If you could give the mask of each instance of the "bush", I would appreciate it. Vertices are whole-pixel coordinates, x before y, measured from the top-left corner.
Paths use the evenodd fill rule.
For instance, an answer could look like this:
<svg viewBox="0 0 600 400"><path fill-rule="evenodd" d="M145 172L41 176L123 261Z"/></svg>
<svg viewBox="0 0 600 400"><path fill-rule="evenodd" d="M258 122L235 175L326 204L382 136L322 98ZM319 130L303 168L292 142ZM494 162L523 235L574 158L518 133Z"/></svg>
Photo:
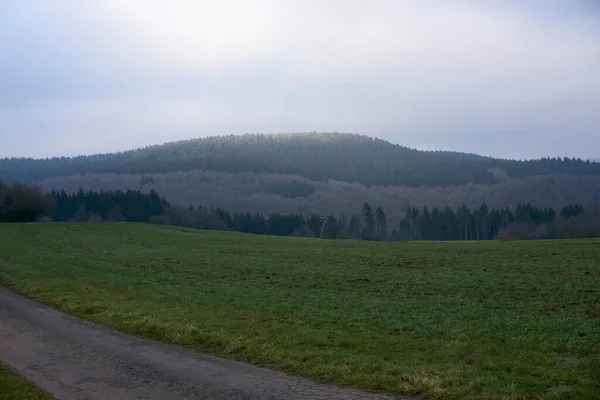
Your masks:
<svg viewBox="0 0 600 400"><path fill-rule="evenodd" d="M52 209L53 203L51 196L42 194L40 188L36 186L17 184L9 185L0 181L0 222L33 222L38 220Z"/></svg>

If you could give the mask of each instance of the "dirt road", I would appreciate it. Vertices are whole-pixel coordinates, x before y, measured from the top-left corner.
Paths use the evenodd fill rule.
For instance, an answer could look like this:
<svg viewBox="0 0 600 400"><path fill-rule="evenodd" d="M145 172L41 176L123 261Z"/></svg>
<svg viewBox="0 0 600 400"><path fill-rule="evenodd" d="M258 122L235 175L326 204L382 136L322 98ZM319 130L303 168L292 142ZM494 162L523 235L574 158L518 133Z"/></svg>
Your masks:
<svg viewBox="0 0 600 400"><path fill-rule="evenodd" d="M321 384L280 372L268 370L233 361L200 354L174 346L166 345L133 337L68 315L31 301L0 286L0 362L16 370L28 379L57 398L66 400L127 399L232 399L240 400L261 399L390 399L391 397Z"/></svg>

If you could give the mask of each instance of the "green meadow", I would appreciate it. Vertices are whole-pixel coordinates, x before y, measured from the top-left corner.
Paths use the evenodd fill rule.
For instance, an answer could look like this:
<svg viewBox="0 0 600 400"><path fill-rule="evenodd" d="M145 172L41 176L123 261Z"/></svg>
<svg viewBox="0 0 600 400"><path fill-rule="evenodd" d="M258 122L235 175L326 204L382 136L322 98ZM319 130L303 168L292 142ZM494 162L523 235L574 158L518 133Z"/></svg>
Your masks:
<svg viewBox="0 0 600 400"><path fill-rule="evenodd" d="M33 299L69 313L135 335L305 376L319 381L395 394L418 394L433 399L600 399L600 240L498 242L428 242L388 243L269 237L138 224L49 223L45 224L0 224L0 283ZM6 382L5 372L0 371L0 382Z"/></svg>

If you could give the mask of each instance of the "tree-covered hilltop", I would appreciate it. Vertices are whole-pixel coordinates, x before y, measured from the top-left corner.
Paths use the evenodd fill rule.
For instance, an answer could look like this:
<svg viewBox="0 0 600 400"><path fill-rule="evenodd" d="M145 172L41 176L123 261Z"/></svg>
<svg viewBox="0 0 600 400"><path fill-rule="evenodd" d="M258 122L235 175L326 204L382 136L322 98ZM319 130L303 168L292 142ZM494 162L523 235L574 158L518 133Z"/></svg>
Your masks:
<svg viewBox="0 0 600 400"><path fill-rule="evenodd" d="M68 158L34 159L16 158L0 160L0 179L11 182L28 182L39 181L49 177L74 175L88 173L154 173L198 170L211 170L225 172L246 172L292 174L320 181L331 179L368 185L401 186L446 186L470 183L495 183L495 178L490 169L501 169L511 177L521 177L534 175L564 173L575 174L600 174L600 164L578 159L547 158L528 161L503 160L460 153L419 151L382 140L354 134L324 133L303 133L274 135L256 134L220 136L174 142L118 153Z"/></svg>

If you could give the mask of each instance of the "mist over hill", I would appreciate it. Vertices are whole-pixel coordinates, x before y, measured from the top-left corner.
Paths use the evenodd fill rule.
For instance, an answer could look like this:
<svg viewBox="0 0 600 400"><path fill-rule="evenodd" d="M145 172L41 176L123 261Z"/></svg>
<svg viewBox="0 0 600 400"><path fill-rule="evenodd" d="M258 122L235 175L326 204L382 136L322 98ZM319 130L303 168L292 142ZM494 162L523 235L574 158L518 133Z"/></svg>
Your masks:
<svg viewBox="0 0 600 400"><path fill-rule="evenodd" d="M262 173L295 175L315 181L333 180L370 186L444 187L467 184L493 184L499 182L499 176L506 178L520 178L541 175L563 174L586 175L600 175L600 164L579 159L561 158L547 158L525 161L495 159L466 153L421 151L362 135L352 134L311 132L307 133L266 135L257 134L218 136L167 143L124 152L85 156L42 159L13 158L0 160L0 180L12 182L35 182L50 178L94 173L127 174L154 174L191 171L195 170L234 173Z"/></svg>

